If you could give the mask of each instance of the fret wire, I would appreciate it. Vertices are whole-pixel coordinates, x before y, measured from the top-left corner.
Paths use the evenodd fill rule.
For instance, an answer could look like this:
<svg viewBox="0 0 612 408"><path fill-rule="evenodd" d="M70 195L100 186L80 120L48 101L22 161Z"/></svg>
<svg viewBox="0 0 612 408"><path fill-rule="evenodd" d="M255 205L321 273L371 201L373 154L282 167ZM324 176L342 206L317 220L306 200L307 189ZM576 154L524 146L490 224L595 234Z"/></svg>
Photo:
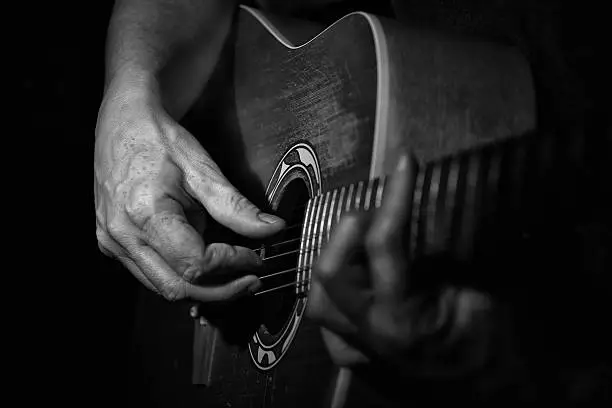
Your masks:
<svg viewBox="0 0 612 408"><path fill-rule="evenodd" d="M372 190L375 179L370 179L368 182L366 190L364 210L369 210L371 197L372 195Z"/></svg>
<svg viewBox="0 0 612 408"><path fill-rule="evenodd" d="M434 163L432 171L431 180L429 184L429 196L427 200L427 205L425 225L425 233L423 239L425 243L425 251L428 253L433 250L436 243L435 235L436 233L436 223L438 220L438 215L436 212L439 194L441 177L441 163Z"/></svg>
<svg viewBox="0 0 612 408"><path fill-rule="evenodd" d="M415 183L415 187L413 196L412 219L410 230L411 239L410 240L410 253L415 255L416 251L417 241L419 220L422 197L423 192L422 191L424 182L425 174L425 169L419 169L416 178Z"/></svg>
<svg viewBox="0 0 612 408"><path fill-rule="evenodd" d="M317 217L315 221L315 230L318 229L317 237L316 237L318 241L316 245L313 246L313 253L316 251L314 262L319 258L320 252L323 240L323 229L325 213L327 209L328 199L329 201L330 192L328 191L325 195L325 199L323 202L323 196L319 204L320 208L322 203L323 205L321 213L317 213ZM307 290L311 289L310 288L309 281Z"/></svg>
<svg viewBox="0 0 612 408"><path fill-rule="evenodd" d="M372 185L372 193L370 197L369 204L369 209L376 209L375 203L376 201L376 196L375 192L377 191L379 185L382 181L382 179L378 177Z"/></svg>
<svg viewBox="0 0 612 408"><path fill-rule="evenodd" d="M319 228L320 234L319 232L320 237L319 242L317 246L317 255L319 254L324 240L323 238L325 223L325 218L327 213L329 200L330 198L330 191L328 191L325 196L325 200L323 208L323 212L322 212L320 221L319 222Z"/></svg>
<svg viewBox="0 0 612 408"><path fill-rule="evenodd" d="M310 251L310 266L313 266L315 262L318 255L319 254L315 253L318 244L317 240L321 238L317 232L316 232L318 225L320 217L321 207L323 197L320 193L317 198L316 208L316 212L313 221L313 238L312 245Z"/></svg>
<svg viewBox="0 0 612 408"><path fill-rule="evenodd" d="M506 153L512 155L510 175L511 185L510 200L515 206L521 198L523 184L529 184L525 168L532 164L527 161L533 159L526 150L526 146L516 143L508 153L486 148L486 156L471 153L456 156L435 164L430 171L431 182L427 181L428 174L421 168L417 173L413 198L411 229L418 235L419 226L425 229L420 238L411 234L411 251L418 251L416 238L423 239L426 249L439 242L438 236L451 230L449 239L457 242L460 257L469 255L474 246L474 233L480 223L479 218L496 212L504 197L498 197L502 188L502 176ZM387 179L382 177L358 182L317 195L307 202L305 222L301 225L303 238L300 244L300 264L312 265L319 254L325 242L329 241L334 224L334 216L338 222L343 211L350 211L353 198L355 202L354 208L368 210L373 206L377 208L381 206ZM545 157L543 167L549 166L550 158ZM537 167L534 172L543 172L542 167ZM274 245L286 243L296 240L289 240ZM448 162L448 170L444 167ZM449 223L447 217L451 218ZM451 224L452 228L447 228Z"/></svg>
<svg viewBox="0 0 612 408"><path fill-rule="evenodd" d="M457 157L456 161L457 173L457 181L454 192L452 212L450 232L448 235L449 242L447 247L456 253L456 249L459 233L462 227L462 219L464 199L465 196L468 162L469 157L465 154Z"/></svg>
<svg viewBox="0 0 612 408"><path fill-rule="evenodd" d="M340 223L339 222L342 211L342 204L345 193L345 188L343 185L340 192L340 195L338 205L336 221L336 224Z"/></svg>
<svg viewBox="0 0 612 408"><path fill-rule="evenodd" d="M356 192L355 205L355 209L358 210L359 210L360 205L361 201L361 196L363 188L363 181L359 181L358 184Z"/></svg>
<svg viewBox="0 0 612 408"><path fill-rule="evenodd" d="M375 204L375 208L380 208L380 207L382 203L382 199L386 182L386 176L384 175L379 179L379 183L377 188Z"/></svg>
<svg viewBox="0 0 612 408"><path fill-rule="evenodd" d="M426 233L428 214L427 214L429 199L429 195L433 170L435 166L435 163L429 163L424 169L424 178L421 193L421 200L419 210L419 218L417 224L417 232L415 252L415 256L418 256L426 250Z"/></svg>
<svg viewBox="0 0 612 408"><path fill-rule="evenodd" d="M489 198L489 194L488 190L489 186L489 174L493 151L490 147L485 147L474 156L478 156L480 164L477 174L477 182L475 196L472 213L474 214L470 233L472 244L471 254L474 255L476 250L479 250L483 247L479 243L483 222L485 220L486 212L488 211L486 206Z"/></svg>
<svg viewBox="0 0 612 408"><path fill-rule="evenodd" d="M482 165L480 156L473 154L468 156L466 183L466 188L462 207L463 211L460 231L458 245L459 250L458 255L462 258L470 257L473 247L473 233L475 229L475 219L476 215L475 208L478 191L478 179L480 167Z"/></svg>
<svg viewBox="0 0 612 408"><path fill-rule="evenodd" d="M354 184L352 182L349 187L349 190L347 196L347 200L345 212L347 212L350 210L353 192L354 188Z"/></svg>
<svg viewBox="0 0 612 408"><path fill-rule="evenodd" d="M298 281L304 279L303 273L306 274L301 268L305 267L306 263L306 256L305 252L307 248L306 243L306 237L308 234L308 226L309 222L312 212L313 205L313 201L309 199L307 204L306 211L306 215L302 231L303 236L300 243L300 252L298 265L299 269L296 275ZM300 288L296 285L296 294L300 294Z"/></svg>
<svg viewBox="0 0 612 408"><path fill-rule="evenodd" d="M496 217L497 209L497 204L499 200L498 196L498 192L500 185L500 173L501 157L502 155L500 149L493 149L490 161L489 170L487 176L487 185L484 203L486 213L483 215L489 219Z"/></svg>
<svg viewBox="0 0 612 408"><path fill-rule="evenodd" d="M330 232L332 227L332 223L334 211L334 208L338 190L334 188L331 200L330 209L327 224L327 242L329 242L330 238Z"/></svg>
<svg viewBox="0 0 612 408"><path fill-rule="evenodd" d="M438 251L446 249L445 246L448 242L447 237L450 230L452 214L447 212L446 209L447 201L453 197L449 197L449 186L448 188L451 159L443 159L439 165L440 167L440 174L438 190L435 206L435 210L434 233L433 241L432 251Z"/></svg>
<svg viewBox="0 0 612 408"><path fill-rule="evenodd" d="M462 157L451 157L447 187L447 194L449 198L446 204L446 212L449 216L449 227L446 233L446 237L445 248L451 248L454 237L453 236L456 230L457 220L459 217L457 209L457 206L459 194L463 194L460 190L460 179L461 163Z"/></svg>
<svg viewBox="0 0 612 408"><path fill-rule="evenodd" d="M316 195L313 201L312 208L311 216L308 225L308 233L306 246L306 250L307 254L305 257L305 267L311 267L313 263L313 259L312 246L314 242L314 233L313 227L317 209L318 207L318 202L320 199L320 195ZM302 292L304 289L303 287L298 287Z"/></svg>

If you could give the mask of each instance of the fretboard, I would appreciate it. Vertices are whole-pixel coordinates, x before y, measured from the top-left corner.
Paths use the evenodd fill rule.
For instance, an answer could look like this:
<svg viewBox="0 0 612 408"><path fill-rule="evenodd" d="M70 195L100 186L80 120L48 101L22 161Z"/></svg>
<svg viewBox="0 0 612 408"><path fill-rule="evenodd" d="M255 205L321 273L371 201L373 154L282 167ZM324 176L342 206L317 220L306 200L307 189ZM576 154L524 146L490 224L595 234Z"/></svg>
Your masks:
<svg viewBox="0 0 612 408"><path fill-rule="evenodd" d="M492 230L499 232L500 225L520 223L523 210L529 191L546 187L540 185L552 168L554 157L558 157L560 146L551 135L530 135L483 146L427 163L418 169L412 199L412 214L409 224L409 249L411 257L416 257L446 251L458 259L468 259L480 248L487 248L486 241L491 239ZM301 236L301 269L308 269L314 264L322 249L329 240L333 230L345 213L353 211L369 211L377 209L383 204L389 176L365 180L331 190L311 198L307 204Z"/></svg>

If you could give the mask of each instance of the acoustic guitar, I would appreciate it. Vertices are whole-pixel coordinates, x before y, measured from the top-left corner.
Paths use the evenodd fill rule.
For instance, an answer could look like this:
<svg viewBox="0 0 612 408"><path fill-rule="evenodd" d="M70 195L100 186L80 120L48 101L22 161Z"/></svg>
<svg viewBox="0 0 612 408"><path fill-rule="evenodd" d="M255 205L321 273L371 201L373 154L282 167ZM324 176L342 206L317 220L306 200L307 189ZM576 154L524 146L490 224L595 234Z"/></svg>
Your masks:
<svg viewBox="0 0 612 408"><path fill-rule="evenodd" d="M535 100L530 69L516 49L469 38L452 37L439 32L402 26L395 21L360 12L349 14L325 29L313 22L281 18L242 6L237 12L234 26L213 76L182 124L202 143L234 185L258 206L272 211L287 220L287 229L266 242L251 242L229 234L227 239L255 249L265 263L260 292L231 312L217 316L215 309L208 311L211 319L192 322L185 305L169 305L147 294L141 305L140 325L147 329L147 348L165 351L150 356L165 360L161 365L187 382L179 368L191 367L194 398L204 406L237 407L318 407L391 406L399 401L371 383L334 366L322 342L319 328L305 317L312 268L342 215L349 211L375 211L384 199L387 177L392 174L400 149L409 148L420 163L413 200L409 250L413 260L444 252L464 261L488 250L492 241L484 235L496 219L512 225L511 211L520 204L529 167L542 172L551 161L543 159L548 141L534 143L535 137L524 136L536 129ZM411 384L396 384L406 397ZM211 240L219 240L219 231L212 230ZM151 389L166 385L152 383Z"/></svg>

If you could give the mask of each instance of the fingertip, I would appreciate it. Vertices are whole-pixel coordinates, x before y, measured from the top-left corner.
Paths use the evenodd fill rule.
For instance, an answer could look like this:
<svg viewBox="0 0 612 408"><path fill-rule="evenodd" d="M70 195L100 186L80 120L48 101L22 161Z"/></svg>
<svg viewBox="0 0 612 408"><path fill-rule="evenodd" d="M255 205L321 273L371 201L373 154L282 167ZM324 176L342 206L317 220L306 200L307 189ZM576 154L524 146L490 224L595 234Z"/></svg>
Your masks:
<svg viewBox="0 0 612 408"><path fill-rule="evenodd" d="M259 212L257 216L259 220L267 224L271 224L275 225L280 224L284 224L284 220L279 217L268 213L263 212Z"/></svg>
<svg viewBox="0 0 612 408"><path fill-rule="evenodd" d="M405 171L408 167L409 160L409 156L406 151L402 151L400 154L396 167L396 171L398 172Z"/></svg>
<svg viewBox="0 0 612 408"><path fill-rule="evenodd" d="M223 219L216 219L225 226L237 233L252 238L265 238L273 235L281 231L285 226L285 222L282 218L266 213L257 212L249 214L240 214Z"/></svg>
<svg viewBox="0 0 612 408"><path fill-rule="evenodd" d="M254 293L260 289L262 285L261 281L257 278L251 282L248 287L248 291L251 293Z"/></svg>
<svg viewBox="0 0 612 408"><path fill-rule="evenodd" d="M396 173L405 172L413 172L418 169L418 162L415 156L410 150L406 149L402 149L399 155L396 165Z"/></svg>
<svg viewBox="0 0 612 408"><path fill-rule="evenodd" d="M237 281L237 285L239 288L237 294L246 293L253 293L259 289L262 285L262 284L258 277L254 275L248 275L241 278Z"/></svg>
<svg viewBox="0 0 612 408"><path fill-rule="evenodd" d="M263 228L263 236L268 236L273 235L278 232L279 232L286 227L286 222L281 218L277 216L271 214L265 213L258 213L257 218L260 222L260 224Z"/></svg>
<svg viewBox="0 0 612 408"><path fill-rule="evenodd" d="M192 318L196 318L198 314L198 307L199 306L195 305L190 308L190 315Z"/></svg>
<svg viewBox="0 0 612 408"><path fill-rule="evenodd" d="M257 222L253 223L245 222L235 228L235 231L251 238L264 238L272 236L284 229L287 223L282 218L266 213L258 213L254 219Z"/></svg>

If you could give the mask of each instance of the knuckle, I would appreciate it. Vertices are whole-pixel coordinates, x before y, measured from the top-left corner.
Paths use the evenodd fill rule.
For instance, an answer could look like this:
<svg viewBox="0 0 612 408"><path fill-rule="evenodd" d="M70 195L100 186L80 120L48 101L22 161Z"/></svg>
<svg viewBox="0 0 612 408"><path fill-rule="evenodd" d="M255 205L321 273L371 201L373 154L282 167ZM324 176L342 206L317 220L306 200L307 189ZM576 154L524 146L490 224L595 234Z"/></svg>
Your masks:
<svg viewBox="0 0 612 408"><path fill-rule="evenodd" d="M121 221L117 219L112 219L114 220L109 221L106 226L106 230L108 234L111 238L116 239L122 236L124 232L125 228L124 223Z"/></svg>
<svg viewBox="0 0 612 408"><path fill-rule="evenodd" d="M182 278L186 280L188 282L194 282L199 276L200 269L198 266L194 265L190 265L185 268L183 273L182 274Z"/></svg>
<svg viewBox="0 0 612 408"><path fill-rule="evenodd" d="M97 242L102 245L106 242L107 242L110 237L108 236L107 232L103 230L101 226L97 223L96 230L96 234Z"/></svg>
<svg viewBox="0 0 612 408"><path fill-rule="evenodd" d="M245 210L253 209L256 207L248 199L241 194L236 191L229 195L229 202L230 208L232 208L234 212L241 212Z"/></svg>
<svg viewBox="0 0 612 408"><path fill-rule="evenodd" d="M336 231L349 230L355 230L356 226L361 219L360 214L354 211L350 211L342 215L339 226L336 229Z"/></svg>
<svg viewBox="0 0 612 408"><path fill-rule="evenodd" d="M204 256L202 262L203 268L205 271L209 271L215 269L219 258L218 254L218 250L215 246L210 246L204 251Z"/></svg>
<svg viewBox="0 0 612 408"><path fill-rule="evenodd" d="M142 226L149 222L153 213L155 197L152 190L151 181L146 181L144 182L138 183L132 187L129 195L126 200L124 209L129 218L138 225Z"/></svg>
<svg viewBox="0 0 612 408"><path fill-rule="evenodd" d="M315 279L317 279L323 283L327 282L335 276L337 272L330 264L332 264L326 260L328 259L321 259L319 263L313 268L313 275Z"/></svg>
<svg viewBox="0 0 612 408"><path fill-rule="evenodd" d="M98 247L101 253L102 252L105 256L109 257L113 257L113 255L111 251L102 244L103 243L98 242Z"/></svg>
<svg viewBox="0 0 612 408"><path fill-rule="evenodd" d="M99 250L105 255L109 257L114 257L114 255L110 245L109 244L112 240L110 236L98 225L96 229L96 236Z"/></svg>
<svg viewBox="0 0 612 408"><path fill-rule="evenodd" d="M96 223L97 228L101 229L105 229L106 225L107 225L106 218L105 214L101 209L97 208L95 213Z"/></svg>
<svg viewBox="0 0 612 408"><path fill-rule="evenodd" d="M167 300L171 302L175 302L182 299L186 298L187 286L187 282L181 279L178 279L164 286L161 291L162 296Z"/></svg>
<svg viewBox="0 0 612 408"><path fill-rule="evenodd" d="M196 304L191 307L189 313L190 316L195 319L200 317L200 313L199 306Z"/></svg>
<svg viewBox="0 0 612 408"><path fill-rule="evenodd" d="M391 227L382 223L374 227L366 234L365 241L365 247L370 254L383 253L388 251L396 241L398 238L391 229Z"/></svg>
<svg viewBox="0 0 612 408"><path fill-rule="evenodd" d="M232 246L228 245L212 245L207 248L204 254L202 261L203 268L207 271L213 270L224 266L228 263L229 259L233 258L236 254L236 250Z"/></svg>

